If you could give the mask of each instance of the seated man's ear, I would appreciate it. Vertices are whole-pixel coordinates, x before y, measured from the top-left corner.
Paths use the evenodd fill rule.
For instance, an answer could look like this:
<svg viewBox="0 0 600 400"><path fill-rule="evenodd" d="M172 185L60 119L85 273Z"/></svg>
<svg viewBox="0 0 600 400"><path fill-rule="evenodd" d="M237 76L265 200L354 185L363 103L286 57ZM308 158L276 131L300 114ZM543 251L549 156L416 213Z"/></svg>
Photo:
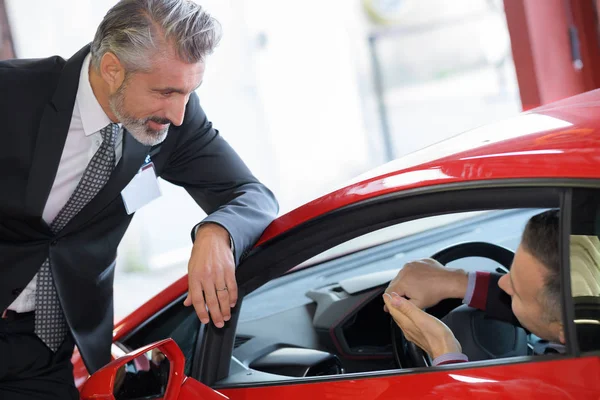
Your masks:
<svg viewBox="0 0 600 400"><path fill-rule="evenodd" d="M561 323L559 328L559 332L558 334L559 338L559 342L562 344L565 344L566 341L565 340L564 327L562 323Z"/></svg>

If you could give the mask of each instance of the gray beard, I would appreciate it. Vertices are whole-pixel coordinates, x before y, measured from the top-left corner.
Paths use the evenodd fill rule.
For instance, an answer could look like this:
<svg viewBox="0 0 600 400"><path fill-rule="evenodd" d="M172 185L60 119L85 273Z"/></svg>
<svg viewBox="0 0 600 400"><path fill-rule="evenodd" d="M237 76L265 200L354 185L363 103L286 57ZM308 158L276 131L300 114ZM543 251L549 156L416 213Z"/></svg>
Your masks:
<svg viewBox="0 0 600 400"><path fill-rule="evenodd" d="M162 143L165 139L167 135L169 127L159 131L152 130L145 124L149 119L142 120L134 119L118 113L113 110L113 112L121 122L123 126L137 141L146 146L153 146Z"/></svg>
<svg viewBox="0 0 600 400"><path fill-rule="evenodd" d="M141 119L136 119L120 111L123 110L124 99L123 90L126 85L122 85L116 93L109 98L109 105L113 113L123 125L123 126L140 144L147 146L153 146L162 143L166 138L170 124L165 129L157 131L150 129L146 124L151 118Z"/></svg>

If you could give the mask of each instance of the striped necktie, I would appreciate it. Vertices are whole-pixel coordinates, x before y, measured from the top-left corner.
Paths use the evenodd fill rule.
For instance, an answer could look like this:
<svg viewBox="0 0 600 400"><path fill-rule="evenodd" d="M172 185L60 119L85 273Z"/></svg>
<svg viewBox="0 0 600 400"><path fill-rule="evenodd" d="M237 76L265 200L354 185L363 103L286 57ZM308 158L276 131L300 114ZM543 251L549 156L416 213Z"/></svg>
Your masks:
<svg viewBox="0 0 600 400"><path fill-rule="evenodd" d="M61 231L73 217L79 213L97 194L107 182L115 166L115 146L116 138L120 128L118 124L111 123L100 131L103 141L101 145L92 158L75 190L65 205L52 222L50 226L51 231L55 234ZM36 335L54 352L59 348L65 338L68 331L68 327L54 282L52 274L52 260L48 257L42 265L38 273L36 292L35 331Z"/></svg>

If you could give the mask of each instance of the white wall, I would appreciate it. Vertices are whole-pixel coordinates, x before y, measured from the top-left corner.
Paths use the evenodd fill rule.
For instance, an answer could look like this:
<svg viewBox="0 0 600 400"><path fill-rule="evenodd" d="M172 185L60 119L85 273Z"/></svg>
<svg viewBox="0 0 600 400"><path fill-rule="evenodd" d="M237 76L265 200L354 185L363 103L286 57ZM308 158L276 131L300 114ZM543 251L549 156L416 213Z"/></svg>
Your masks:
<svg viewBox="0 0 600 400"><path fill-rule="evenodd" d="M269 0L246 1L240 0L207 0L199 2L222 23L224 35L220 45L208 60L204 83L198 92L203 106L214 125L239 153L255 174L275 192L284 212L318 195L367 168L369 164L369 154L358 90L355 42L362 35L358 6L346 7L346 0L293 2ZM34 58L58 54L66 59L92 40L96 27L115 0L8 0L7 4L18 58ZM163 196L138 212L120 248L119 270L141 268L173 268L184 273L190 249L189 229L205 215L183 190L161 181ZM267 40L265 47L260 45L265 36Z"/></svg>
<svg viewBox="0 0 600 400"><path fill-rule="evenodd" d="M208 60L205 79L199 94L203 106L214 125L239 153L255 174L276 193L284 213L384 161L380 124L373 88L373 72L366 40L370 32L386 30L369 23L361 6L370 2L397 13L400 34L390 35L378 42L393 144L396 155L402 155L477 125L516 114L519 110L518 93L512 60L499 69L490 65L507 45L507 32L502 14L501 1L495 1L499 12L490 12L488 0L320 0L197 0L222 23L224 35L221 44ZM182 189L161 181L163 196L138 212L120 248L116 290L116 315L124 315L185 271L191 245L188 230L205 215ZM96 27L115 0L6 0L17 54L21 58L42 57L57 54L67 58L92 40ZM151 274L124 274L135 268L151 270ZM466 17L465 22L447 26L445 21Z"/></svg>

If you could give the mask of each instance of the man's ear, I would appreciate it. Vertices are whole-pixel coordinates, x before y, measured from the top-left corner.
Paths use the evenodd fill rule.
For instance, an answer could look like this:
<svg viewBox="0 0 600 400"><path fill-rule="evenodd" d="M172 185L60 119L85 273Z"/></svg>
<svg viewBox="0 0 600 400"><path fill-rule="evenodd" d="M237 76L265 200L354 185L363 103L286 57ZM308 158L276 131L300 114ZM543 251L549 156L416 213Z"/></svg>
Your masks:
<svg viewBox="0 0 600 400"><path fill-rule="evenodd" d="M558 336L560 344L565 344L566 341L565 340L564 327L562 323L560 323L559 328Z"/></svg>
<svg viewBox="0 0 600 400"><path fill-rule="evenodd" d="M100 70L99 72L103 79L109 87L110 94L115 93L122 84L125 78L125 69L116 55L111 52L106 52L103 56L100 63Z"/></svg>

